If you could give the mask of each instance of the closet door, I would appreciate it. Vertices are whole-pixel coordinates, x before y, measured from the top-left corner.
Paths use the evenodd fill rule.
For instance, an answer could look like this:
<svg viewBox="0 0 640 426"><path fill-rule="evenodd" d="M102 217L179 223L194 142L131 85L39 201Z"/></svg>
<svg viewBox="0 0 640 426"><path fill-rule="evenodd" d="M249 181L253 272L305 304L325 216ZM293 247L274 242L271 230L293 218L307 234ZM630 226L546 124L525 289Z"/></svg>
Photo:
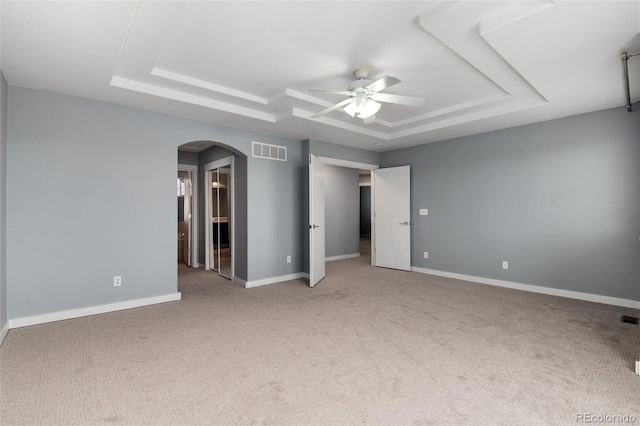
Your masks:
<svg viewBox="0 0 640 426"><path fill-rule="evenodd" d="M205 204L205 248L206 270L212 270L225 277L230 279L234 278L233 251L233 224L234 205L233 194L233 163L233 155L204 164Z"/></svg>
<svg viewBox="0 0 640 426"><path fill-rule="evenodd" d="M220 210L219 206L220 184L220 176L219 169L215 169L211 171L211 210L212 216L210 220L212 221L211 226L211 232L210 241L211 249L209 250L210 256L210 268L215 271L219 272L220 265L219 258L220 239L219 224Z"/></svg>
<svg viewBox="0 0 640 426"><path fill-rule="evenodd" d="M232 192L232 181L231 166L218 168L219 175L218 204L218 234L219 242L218 249L219 257L218 261L220 274L228 278L232 278L232 243L233 239L231 234L232 230L231 198Z"/></svg>

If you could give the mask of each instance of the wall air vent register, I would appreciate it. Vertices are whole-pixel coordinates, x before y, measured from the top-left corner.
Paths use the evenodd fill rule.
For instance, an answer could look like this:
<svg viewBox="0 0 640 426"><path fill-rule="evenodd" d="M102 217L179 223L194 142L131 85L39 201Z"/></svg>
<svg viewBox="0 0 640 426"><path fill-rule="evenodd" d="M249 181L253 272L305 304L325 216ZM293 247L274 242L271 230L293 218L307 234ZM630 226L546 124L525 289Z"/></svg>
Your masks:
<svg viewBox="0 0 640 426"><path fill-rule="evenodd" d="M287 148L285 147L252 141L252 155L253 157L279 161L287 161Z"/></svg>

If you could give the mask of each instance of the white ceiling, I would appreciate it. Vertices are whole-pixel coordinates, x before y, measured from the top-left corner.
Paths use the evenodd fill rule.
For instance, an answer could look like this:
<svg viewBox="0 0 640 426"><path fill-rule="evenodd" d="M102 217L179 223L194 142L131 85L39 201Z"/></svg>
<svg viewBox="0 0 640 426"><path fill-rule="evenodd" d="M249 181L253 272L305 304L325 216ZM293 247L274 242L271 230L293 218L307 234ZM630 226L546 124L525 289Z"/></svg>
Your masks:
<svg viewBox="0 0 640 426"><path fill-rule="evenodd" d="M126 105L300 140L310 138L377 151L393 149L625 105L621 51L640 52L640 0L609 0L418 1L286 1L174 1L36 2L2 0L1 4L1 66L9 84L47 90ZM317 120L309 116L343 99L338 95L307 91L317 87L344 90L352 79L351 70L362 65L371 69L373 80L388 74L403 81L385 92L426 98L425 106L414 108L384 103L375 123L367 125L339 110ZM640 58L629 61L632 99L640 98Z"/></svg>

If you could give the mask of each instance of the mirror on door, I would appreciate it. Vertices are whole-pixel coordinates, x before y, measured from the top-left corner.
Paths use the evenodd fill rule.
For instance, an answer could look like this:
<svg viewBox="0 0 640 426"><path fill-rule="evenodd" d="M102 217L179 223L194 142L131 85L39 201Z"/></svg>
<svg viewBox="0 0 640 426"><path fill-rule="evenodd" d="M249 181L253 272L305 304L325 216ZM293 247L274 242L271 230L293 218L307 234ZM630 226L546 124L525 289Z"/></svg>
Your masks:
<svg viewBox="0 0 640 426"><path fill-rule="evenodd" d="M177 181L177 215L178 221L177 225L178 259L178 263L182 263L191 266L190 238L191 214L191 181L190 172L184 171L179 171Z"/></svg>
<svg viewBox="0 0 640 426"><path fill-rule="evenodd" d="M211 170L211 206L212 220L210 243L210 256L209 263L211 269L228 278L232 278L232 242L231 233L232 229L231 216L231 191L232 185L231 168L228 166L218 168Z"/></svg>

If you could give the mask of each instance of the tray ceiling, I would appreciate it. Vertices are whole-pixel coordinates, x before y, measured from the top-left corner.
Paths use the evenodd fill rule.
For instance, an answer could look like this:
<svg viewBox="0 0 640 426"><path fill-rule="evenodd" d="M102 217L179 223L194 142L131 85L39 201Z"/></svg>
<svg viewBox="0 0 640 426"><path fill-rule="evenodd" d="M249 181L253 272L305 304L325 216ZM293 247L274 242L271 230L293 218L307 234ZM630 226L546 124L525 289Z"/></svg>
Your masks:
<svg viewBox="0 0 640 426"><path fill-rule="evenodd" d="M387 150L625 105L620 53L640 51L640 1L565 1L361 2L184 2L25 2L4 0L1 4L2 67L9 84L43 89L122 104L297 139L311 138L373 150ZM345 98L335 95L307 91L316 87L344 90L353 78L350 71L359 66L370 67L374 79L390 74L403 82L386 90L390 93L423 97L427 102L420 108L383 104L375 122L369 125L338 110L316 120L311 115ZM640 59L629 64L633 99L640 97Z"/></svg>

